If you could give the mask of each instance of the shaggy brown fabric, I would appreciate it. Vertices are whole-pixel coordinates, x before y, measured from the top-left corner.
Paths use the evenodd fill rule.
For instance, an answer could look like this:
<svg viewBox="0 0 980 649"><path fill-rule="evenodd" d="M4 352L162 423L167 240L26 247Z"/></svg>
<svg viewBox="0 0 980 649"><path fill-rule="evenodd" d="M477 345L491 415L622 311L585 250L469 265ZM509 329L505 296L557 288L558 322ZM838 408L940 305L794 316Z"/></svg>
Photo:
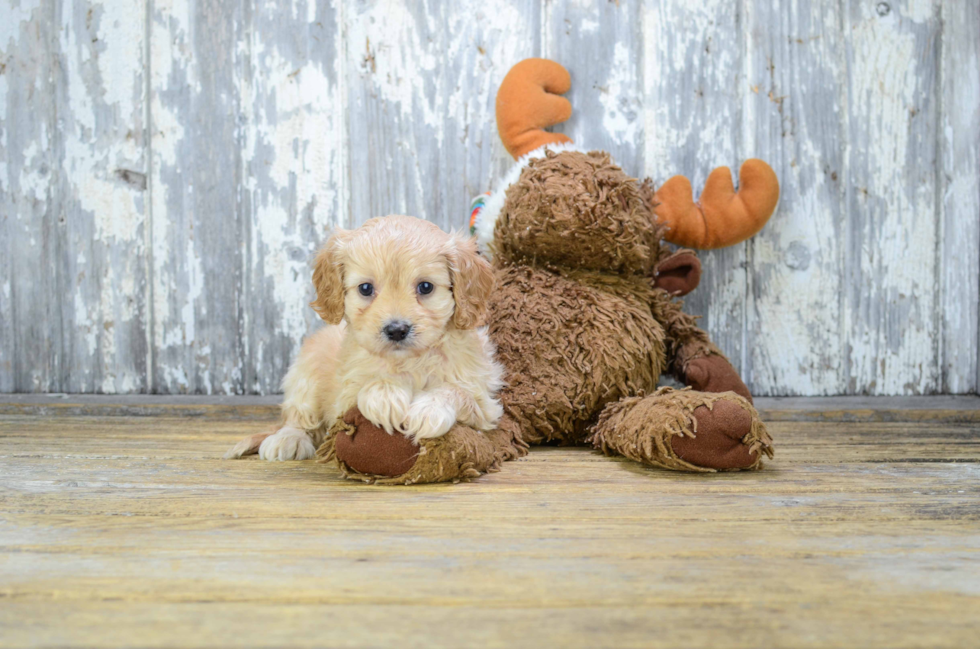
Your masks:
<svg viewBox="0 0 980 649"><path fill-rule="evenodd" d="M762 467L762 454L772 458L771 439L754 408L743 399L732 393L708 394L685 389L679 392L665 386L651 395L630 397L611 404L603 411L593 430L591 443L606 454L619 454L651 466L679 470L706 472L731 468L757 469ZM687 460L680 455L673 440L678 436L696 440L703 432L705 437L701 443L683 446ZM712 411L720 401L726 401L748 414L748 418L738 416L728 405L716 417L704 416ZM731 452L734 440L748 449L751 463L739 465L740 455ZM711 432L701 430L702 419ZM723 442L718 439L719 435L725 438Z"/></svg>
<svg viewBox="0 0 980 649"><path fill-rule="evenodd" d="M494 246L497 255L515 262L549 263L574 268L598 270L608 273L648 272L651 268L651 249L658 244L658 229L648 206L642 199L637 183L611 162L609 155L603 152L584 153L569 151L556 154L549 151L547 157L530 161L518 180L506 190L506 204L496 222Z"/></svg>
<svg viewBox="0 0 980 649"><path fill-rule="evenodd" d="M526 453L526 447L506 445L506 434L496 431L491 435L460 425L455 426L441 438L423 440L419 447L402 437L413 449L413 453L404 452L404 445L388 447L386 440L400 435L389 436L386 432L370 423L355 409L352 416L335 424L330 435L317 451L318 463L336 462L345 477L383 485L405 485L466 480L475 478L485 473L499 470L500 462ZM365 441L365 452L351 453L352 446L344 444L347 437ZM372 457L371 444L375 444L373 453L380 456L389 453L388 463L378 462Z"/></svg>
<svg viewBox="0 0 980 649"><path fill-rule="evenodd" d="M710 340L706 332L696 326L698 317L683 312L683 301L673 299L663 291L658 290L651 301L650 306L654 319L663 325L665 332L666 357L669 361L667 368L678 381L685 383L683 368L685 364L696 358L715 355L725 358L722 353Z"/></svg>
<svg viewBox="0 0 980 649"><path fill-rule="evenodd" d="M505 411L520 427L519 437L531 445L548 440L581 441L589 424L606 403L643 390L652 390L665 364L663 327L653 318L649 305L654 293L643 276L626 277L587 271L564 271L528 266L498 267L496 291L491 295L489 333L497 348L497 356L507 370L507 385L500 395Z"/></svg>

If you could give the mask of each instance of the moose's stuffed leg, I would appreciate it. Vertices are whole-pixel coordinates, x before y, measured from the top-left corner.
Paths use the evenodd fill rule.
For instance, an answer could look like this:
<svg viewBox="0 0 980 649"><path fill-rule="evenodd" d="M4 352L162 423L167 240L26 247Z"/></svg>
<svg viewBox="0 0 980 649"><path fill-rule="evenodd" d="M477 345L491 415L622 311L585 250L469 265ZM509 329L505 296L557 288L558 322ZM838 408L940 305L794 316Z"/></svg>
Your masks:
<svg viewBox="0 0 980 649"><path fill-rule="evenodd" d="M706 332L697 327L696 318L684 312L680 301L668 299L664 294L658 292L658 299L654 300L652 307L655 317L665 326L668 368L675 379L697 391L710 392L734 392L752 403L753 399L746 385L729 361L711 341Z"/></svg>
<svg viewBox="0 0 980 649"><path fill-rule="evenodd" d="M500 462L526 454L528 446L516 440L508 428L508 419L504 418L496 430L483 432L458 424L441 437L422 440L418 445L401 434L389 434L366 419L357 409L353 408L333 426L327 439L316 453L320 463L336 462L346 478L379 484L415 484L458 481L475 478L485 473L498 470Z"/></svg>
<svg viewBox="0 0 980 649"><path fill-rule="evenodd" d="M732 392L712 393L661 388L655 394L625 398L607 405L593 428L592 443L606 454L619 454L647 465L675 470L700 471L751 469L761 468L763 455L771 457L771 440L755 409L748 401Z"/></svg>

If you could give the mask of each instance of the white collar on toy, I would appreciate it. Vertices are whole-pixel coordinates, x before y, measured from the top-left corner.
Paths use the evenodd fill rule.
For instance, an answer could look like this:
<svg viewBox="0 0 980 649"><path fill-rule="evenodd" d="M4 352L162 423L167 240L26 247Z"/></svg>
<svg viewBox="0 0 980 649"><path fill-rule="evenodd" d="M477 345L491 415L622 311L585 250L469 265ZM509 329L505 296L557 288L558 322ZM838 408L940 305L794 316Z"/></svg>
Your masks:
<svg viewBox="0 0 980 649"><path fill-rule="evenodd" d="M492 244L495 225L504 204L506 196L506 190L519 179L524 168L533 160L545 157L546 151L557 153L568 151L586 152L572 142L555 144L546 144L520 157L501 180L498 185L496 190L476 197L471 203L470 234L476 236L478 247L485 255L492 256Z"/></svg>

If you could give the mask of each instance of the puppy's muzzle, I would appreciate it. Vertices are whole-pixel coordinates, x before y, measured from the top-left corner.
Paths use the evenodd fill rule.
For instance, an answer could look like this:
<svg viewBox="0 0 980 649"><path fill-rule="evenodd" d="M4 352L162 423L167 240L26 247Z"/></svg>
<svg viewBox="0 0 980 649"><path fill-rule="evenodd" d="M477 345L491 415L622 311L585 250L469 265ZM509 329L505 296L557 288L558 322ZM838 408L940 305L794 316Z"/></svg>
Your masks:
<svg viewBox="0 0 980 649"><path fill-rule="evenodd" d="M412 324L402 321L394 321L385 325L382 330L386 338L393 342L402 342L410 335L412 328Z"/></svg>

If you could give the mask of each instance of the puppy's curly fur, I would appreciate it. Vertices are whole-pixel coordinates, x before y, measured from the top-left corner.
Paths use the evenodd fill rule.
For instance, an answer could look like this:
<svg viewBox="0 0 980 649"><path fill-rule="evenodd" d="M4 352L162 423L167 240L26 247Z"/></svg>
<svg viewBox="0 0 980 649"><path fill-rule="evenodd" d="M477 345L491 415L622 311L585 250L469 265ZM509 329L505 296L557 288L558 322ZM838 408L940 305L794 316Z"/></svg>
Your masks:
<svg viewBox="0 0 980 649"><path fill-rule="evenodd" d="M447 234L433 224L411 217L396 215L371 219L355 231L337 230L317 256L313 278L317 298L310 304L328 325L307 338L285 378L281 425L275 434L250 436L231 449L225 457L239 457L257 451L264 460L310 459L332 424L355 405L369 421L392 434L404 434L416 440L443 436L457 421L478 430L492 430L504 411L495 396L502 386L502 369L493 358L494 351L483 325L494 278L489 262L477 254L475 242L457 234Z"/></svg>

